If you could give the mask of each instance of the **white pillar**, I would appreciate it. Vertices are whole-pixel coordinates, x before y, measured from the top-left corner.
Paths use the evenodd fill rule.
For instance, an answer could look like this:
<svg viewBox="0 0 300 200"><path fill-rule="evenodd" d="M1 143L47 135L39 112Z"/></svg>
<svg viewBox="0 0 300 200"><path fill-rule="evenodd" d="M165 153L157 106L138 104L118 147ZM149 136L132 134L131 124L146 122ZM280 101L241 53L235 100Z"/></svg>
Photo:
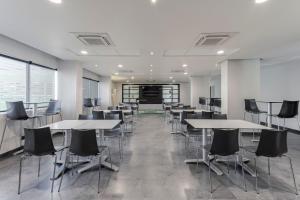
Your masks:
<svg viewBox="0 0 300 200"><path fill-rule="evenodd" d="M210 87L210 77L208 76L200 76L198 77L190 77L190 81L191 89L190 93L191 97L191 106L193 106L197 107L199 104L199 97L209 97Z"/></svg>
<svg viewBox="0 0 300 200"><path fill-rule="evenodd" d="M63 118L66 119L77 119L79 114L82 113L83 101L83 79L82 81L83 74L83 70L79 62L67 61L61 61L60 64L59 62L60 66L58 69L58 99L62 101L62 110Z"/></svg>
<svg viewBox="0 0 300 200"><path fill-rule="evenodd" d="M222 113L226 113L229 119L243 119L244 107L244 99L249 98L259 99L260 95L260 59L248 59L246 60L226 60L221 63L221 87L222 109Z"/></svg>

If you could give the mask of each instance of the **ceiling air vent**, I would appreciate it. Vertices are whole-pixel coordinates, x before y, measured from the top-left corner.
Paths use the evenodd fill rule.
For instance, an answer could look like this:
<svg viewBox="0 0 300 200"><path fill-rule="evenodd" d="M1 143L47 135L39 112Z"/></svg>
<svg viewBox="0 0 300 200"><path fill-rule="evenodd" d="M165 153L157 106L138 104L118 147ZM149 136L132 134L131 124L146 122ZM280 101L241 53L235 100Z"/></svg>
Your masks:
<svg viewBox="0 0 300 200"><path fill-rule="evenodd" d="M232 37L233 37L234 34L237 34L235 33L202 33L197 41L196 40L195 46L198 47L207 47L220 45L222 44Z"/></svg>
<svg viewBox="0 0 300 200"><path fill-rule="evenodd" d="M78 39L87 46L102 46L107 47L114 46L114 45L109 35L110 34L104 33L74 33L77 39Z"/></svg>

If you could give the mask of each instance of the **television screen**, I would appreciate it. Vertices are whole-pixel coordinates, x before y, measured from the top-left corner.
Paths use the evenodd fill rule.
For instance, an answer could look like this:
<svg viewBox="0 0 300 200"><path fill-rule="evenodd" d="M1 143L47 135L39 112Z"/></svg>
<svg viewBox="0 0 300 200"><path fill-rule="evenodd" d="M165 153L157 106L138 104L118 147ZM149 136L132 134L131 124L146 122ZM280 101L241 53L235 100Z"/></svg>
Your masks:
<svg viewBox="0 0 300 200"><path fill-rule="evenodd" d="M162 86L160 85L141 85L139 91L140 92L139 97L140 103L145 104L161 104L163 100L162 99Z"/></svg>

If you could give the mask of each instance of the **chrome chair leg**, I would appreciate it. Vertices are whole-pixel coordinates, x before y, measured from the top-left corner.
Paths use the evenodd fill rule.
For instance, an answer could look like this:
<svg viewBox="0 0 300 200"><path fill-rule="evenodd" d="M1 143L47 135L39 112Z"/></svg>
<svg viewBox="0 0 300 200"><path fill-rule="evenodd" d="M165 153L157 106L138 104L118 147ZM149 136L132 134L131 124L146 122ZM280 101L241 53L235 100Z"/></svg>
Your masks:
<svg viewBox="0 0 300 200"><path fill-rule="evenodd" d="M38 160L38 178L40 175L40 169L41 157L39 155Z"/></svg>
<svg viewBox="0 0 300 200"><path fill-rule="evenodd" d="M277 122L277 126L278 132L280 130L279 119L280 118L276 117Z"/></svg>
<svg viewBox="0 0 300 200"><path fill-rule="evenodd" d="M298 124L300 130L300 123L299 114L296 119L298 123Z"/></svg>
<svg viewBox="0 0 300 200"><path fill-rule="evenodd" d="M67 153L65 161L65 165L61 175L61 177L59 185L58 192L60 192L61 187L63 179L64 174L68 164L69 164L69 160L68 162L69 158L69 157L68 153Z"/></svg>
<svg viewBox="0 0 300 200"><path fill-rule="evenodd" d="M21 182L22 168L22 162L24 158L22 157L24 156L20 156L19 171L19 175L18 190L18 194L20 194L21 186Z"/></svg>
<svg viewBox="0 0 300 200"><path fill-rule="evenodd" d="M99 156L99 169L98 182L98 193L100 193L100 184L101 170L101 156Z"/></svg>
<svg viewBox="0 0 300 200"><path fill-rule="evenodd" d="M52 167L54 167L53 172L52 180L51 187L51 193L53 193L53 188L55 179L56 167L57 159L57 155L55 155L55 157L54 166Z"/></svg>
<svg viewBox="0 0 300 200"><path fill-rule="evenodd" d="M210 193L214 192L212 190L212 185L211 172L211 161L212 160L208 159L209 164L208 169L209 167L209 175L210 189Z"/></svg>
<svg viewBox="0 0 300 200"><path fill-rule="evenodd" d="M258 185L258 177L257 162L257 157L254 158L255 167L255 171L256 177L255 176L256 181L255 179L255 185L257 194L259 194Z"/></svg>
<svg viewBox="0 0 300 200"><path fill-rule="evenodd" d="M296 195L298 195L298 191L296 181L294 172L292 162L292 160L289 156L285 155L289 160L290 164L291 174L292 172L293 179L295 190Z"/></svg>
<svg viewBox="0 0 300 200"><path fill-rule="evenodd" d="M247 192L247 189L245 176L244 163L242 155L239 157L241 157L240 164L241 162L242 172L244 184L244 191Z"/></svg>
<svg viewBox="0 0 300 200"><path fill-rule="evenodd" d="M268 174L271 175L271 174L270 167L271 169L270 164L270 158L268 158Z"/></svg>
<svg viewBox="0 0 300 200"><path fill-rule="evenodd" d="M7 124L7 120L6 118L3 131L0 144L0 151L3 143L4 137L6 130Z"/></svg>

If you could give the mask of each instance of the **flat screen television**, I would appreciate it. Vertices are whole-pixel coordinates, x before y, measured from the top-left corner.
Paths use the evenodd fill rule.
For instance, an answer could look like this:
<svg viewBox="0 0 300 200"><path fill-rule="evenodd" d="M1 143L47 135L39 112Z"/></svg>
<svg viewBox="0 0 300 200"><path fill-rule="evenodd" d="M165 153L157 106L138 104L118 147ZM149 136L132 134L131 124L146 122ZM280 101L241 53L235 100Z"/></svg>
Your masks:
<svg viewBox="0 0 300 200"><path fill-rule="evenodd" d="M160 85L141 85L139 89L139 100L141 104L160 104L163 102L162 93L162 86Z"/></svg>

